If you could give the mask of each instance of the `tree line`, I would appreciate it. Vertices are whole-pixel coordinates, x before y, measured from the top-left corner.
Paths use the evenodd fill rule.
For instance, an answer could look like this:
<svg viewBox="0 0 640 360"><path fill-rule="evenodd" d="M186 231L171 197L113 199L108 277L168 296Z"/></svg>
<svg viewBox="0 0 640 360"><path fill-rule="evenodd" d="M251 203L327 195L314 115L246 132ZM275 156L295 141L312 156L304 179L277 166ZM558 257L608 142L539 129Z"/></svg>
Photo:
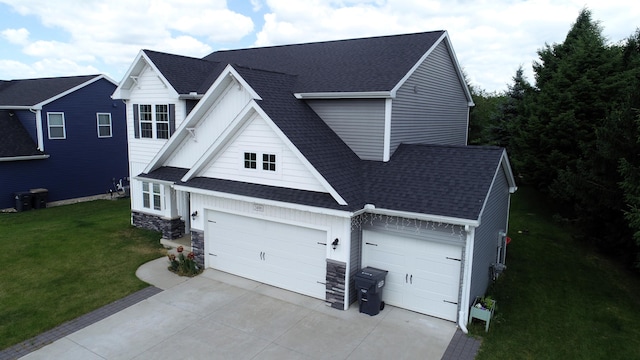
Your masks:
<svg viewBox="0 0 640 360"><path fill-rule="evenodd" d="M475 105L470 112L469 144L496 145L507 149L518 182L522 185L533 186L547 194L555 205L555 216L560 220L573 223L578 239L595 245L602 251L640 270L640 29L618 43L611 43L604 37L599 22L593 20L590 10L583 9L561 44L546 44L537 52L538 58L533 64L534 84L529 83L524 76L522 66L517 70L505 92L491 93L470 86Z"/></svg>

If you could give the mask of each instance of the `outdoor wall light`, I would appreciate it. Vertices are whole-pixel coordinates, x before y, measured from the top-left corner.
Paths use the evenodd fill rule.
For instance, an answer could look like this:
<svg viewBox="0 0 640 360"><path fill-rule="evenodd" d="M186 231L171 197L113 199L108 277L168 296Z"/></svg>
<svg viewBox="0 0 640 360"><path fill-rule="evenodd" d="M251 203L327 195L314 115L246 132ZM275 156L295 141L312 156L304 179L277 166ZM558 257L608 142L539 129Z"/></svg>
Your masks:
<svg viewBox="0 0 640 360"><path fill-rule="evenodd" d="M334 250L336 249L339 242L339 239L337 238L332 242L332 246Z"/></svg>
<svg viewBox="0 0 640 360"><path fill-rule="evenodd" d="M197 218L198 212L199 211L195 211L191 214L192 220L195 220L196 216Z"/></svg>

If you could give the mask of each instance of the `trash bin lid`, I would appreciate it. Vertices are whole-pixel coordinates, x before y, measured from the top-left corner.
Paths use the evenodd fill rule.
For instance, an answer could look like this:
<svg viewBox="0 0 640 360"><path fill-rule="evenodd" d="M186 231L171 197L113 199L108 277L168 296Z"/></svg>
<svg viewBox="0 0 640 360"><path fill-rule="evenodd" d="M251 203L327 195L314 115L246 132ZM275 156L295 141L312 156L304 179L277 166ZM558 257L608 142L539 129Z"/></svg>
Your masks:
<svg viewBox="0 0 640 360"><path fill-rule="evenodd" d="M385 275L389 272L387 270L383 270L371 267L365 267L357 274L361 277L364 277L377 280L383 279L387 276Z"/></svg>
<svg viewBox="0 0 640 360"><path fill-rule="evenodd" d="M34 189L30 189L30 193L43 193L48 192L48 189L42 188L36 188Z"/></svg>

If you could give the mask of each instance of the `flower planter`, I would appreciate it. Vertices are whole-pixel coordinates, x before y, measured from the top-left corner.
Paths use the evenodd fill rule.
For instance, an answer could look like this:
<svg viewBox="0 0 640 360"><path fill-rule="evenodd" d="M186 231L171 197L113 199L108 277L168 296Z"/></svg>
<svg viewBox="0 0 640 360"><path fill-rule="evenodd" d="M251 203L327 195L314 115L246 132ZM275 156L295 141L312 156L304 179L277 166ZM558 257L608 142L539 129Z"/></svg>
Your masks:
<svg viewBox="0 0 640 360"><path fill-rule="evenodd" d="M483 304L480 297L476 297L471 308L469 318L469 323L471 323L474 318L485 321L485 331L488 332L490 321L493 316L496 305L496 300L490 300L486 301L490 304Z"/></svg>

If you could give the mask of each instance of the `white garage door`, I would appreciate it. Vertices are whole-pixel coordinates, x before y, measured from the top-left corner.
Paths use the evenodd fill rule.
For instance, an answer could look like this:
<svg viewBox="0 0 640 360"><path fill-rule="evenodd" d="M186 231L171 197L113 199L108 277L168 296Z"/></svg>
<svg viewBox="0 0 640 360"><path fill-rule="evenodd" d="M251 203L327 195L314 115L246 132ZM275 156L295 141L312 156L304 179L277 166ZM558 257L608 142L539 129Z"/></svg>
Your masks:
<svg viewBox="0 0 640 360"><path fill-rule="evenodd" d="M210 267L271 285L325 300L326 248L327 235L325 231L221 212L212 212L208 216L206 239L208 256Z"/></svg>
<svg viewBox="0 0 640 360"><path fill-rule="evenodd" d="M369 266L389 271L383 291L383 301L389 304L437 317L453 321L457 320L459 285L460 287L461 246L440 243L365 230L363 234L363 250L362 267Z"/></svg>

